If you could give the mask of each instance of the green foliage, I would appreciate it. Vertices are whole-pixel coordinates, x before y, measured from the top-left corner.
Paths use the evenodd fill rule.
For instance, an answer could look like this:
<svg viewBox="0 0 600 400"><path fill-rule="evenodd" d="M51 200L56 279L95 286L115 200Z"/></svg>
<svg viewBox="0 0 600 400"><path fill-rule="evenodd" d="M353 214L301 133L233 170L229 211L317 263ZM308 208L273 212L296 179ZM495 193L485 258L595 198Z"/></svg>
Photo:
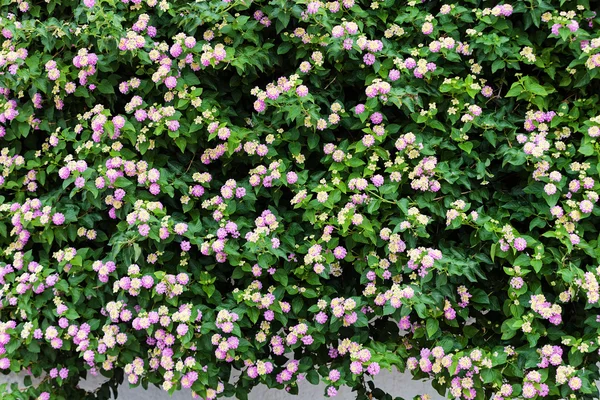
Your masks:
<svg viewBox="0 0 600 400"><path fill-rule="evenodd" d="M40 2L0 0L0 305L0 370L6 373L30 372L23 386L0 385L3 399L109 399L124 380L133 386L157 385L170 393L185 388L206 399L233 395L243 400L258 383L298 394L298 381L327 384L324 396L333 397L341 386L352 387L359 399L393 399L373 382L381 368L411 372L416 379L428 379L445 397L466 399L511 398L593 399L597 397L600 322L594 311L600 307L599 158L600 20L588 1L540 0L498 4L487 1L306 1L51 0ZM95 393L80 389L76 383L93 373L108 379Z"/></svg>

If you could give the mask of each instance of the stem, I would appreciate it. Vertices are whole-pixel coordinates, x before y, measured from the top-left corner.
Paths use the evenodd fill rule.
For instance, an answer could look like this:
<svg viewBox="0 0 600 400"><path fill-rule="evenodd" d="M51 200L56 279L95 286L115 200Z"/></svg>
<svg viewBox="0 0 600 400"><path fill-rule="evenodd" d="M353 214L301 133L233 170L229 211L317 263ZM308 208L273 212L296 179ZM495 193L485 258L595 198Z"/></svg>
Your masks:
<svg viewBox="0 0 600 400"><path fill-rule="evenodd" d="M368 192L369 194L374 196L375 197L376 197L382 201L387 203L396 205L396 202L388 200L384 198L373 192L369 191Z"/></svg>

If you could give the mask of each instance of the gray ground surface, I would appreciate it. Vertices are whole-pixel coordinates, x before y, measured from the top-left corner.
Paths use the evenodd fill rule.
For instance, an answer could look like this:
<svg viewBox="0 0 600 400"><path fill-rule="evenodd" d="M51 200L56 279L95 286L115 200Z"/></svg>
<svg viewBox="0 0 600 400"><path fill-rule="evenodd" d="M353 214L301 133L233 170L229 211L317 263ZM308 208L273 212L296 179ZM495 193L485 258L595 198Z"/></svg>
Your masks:
<svg viewBox="0 0 600 400"><path fill-rule="evenodd" d="M380 388L394 396L402 396L406 399L412 399L414 395L430 394L432 400L440 400L444 398L438 395L428 382L411 381L410 375L396 372L382 371L377 377L376 382ZM256 387L249 396L250 400L298 400L310 399L315 400L324 398L324 385L315 386L305 381L300 386L299 396L293 396L278 390L270 390L263 386ZM140 388L129 389L127 384L119 392L119 400L186 400L191 399L191 391L183 391L177 392L171 397L165 392L157 388L149 388L148 392ZM340 390L336 399L343 400L354 399L350 389ZM96 379L90 379L81 387L92 388L97 387L102 380ZM4 376L0 374L0 383L11 381L19 381L19 376L13 375Z"/></svg>

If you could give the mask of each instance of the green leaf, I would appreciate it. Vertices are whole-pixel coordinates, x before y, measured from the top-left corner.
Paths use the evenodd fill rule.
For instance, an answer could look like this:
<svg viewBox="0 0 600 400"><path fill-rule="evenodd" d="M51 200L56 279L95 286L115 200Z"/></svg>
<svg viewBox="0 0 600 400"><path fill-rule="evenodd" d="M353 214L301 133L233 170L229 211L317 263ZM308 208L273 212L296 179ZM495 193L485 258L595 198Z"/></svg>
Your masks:
<svg viewBox="0 0 600 400"><path fill-rule="evenodd" d="M483 134L483 135L488 141L492 146L496 147L497 141L495 132L491 130L485 130Z"/></svg>
<svg viewBox="0 0 600 400"><path fill-rule="evenodd" d="M37 340L33 340L28 344L27 349L27 350L33 353L40 353L41 349L38 341Z"/></svg>
<svg viewBox="0 0 600 400"><path fill-rule="evenodd" d="M183 154L184 153L187 146L187 140L183 137L178 137L174 140L177 146L180 150Z"/></svg>
<svg viewBox="0 0 600 400"><path fill-rule="evenodd" d="M428 125L435 129L445 132L446 130L446 129L443 124L436 119L432 119L428 121Z"/></svg>
<svg viewBox="0 0 600 400"><path fill-rule="evenodd" d="M523 89L522 84L521 86L520 82L514 82L508 92L504 97L514 97L518 96L522 93Z"/></svg>
<svg viewBox="0 0 600 400"><path fill-rule="evenodd" d="M471 142L464 142L458 144L459 148L460 148L468 154L470 154L473 147L473 143Z"/></svg>
<svg viewBox="0 0 600 400"><path fill-rule="evenodd" d="M594 146L590 143L584 143L586 144L582 144L578 150L578 152L586 156L592 156L595 152Z"/></svg>
<svg viewBox="0 0 600 400"><path fill-rule="evenodd" d="M309 149L313 150L316 149L319 143L320 139L318 135L314 133L313 133L309 135L308 140L308 145Z"/></svg>
<svg viewBox="0 0 600 400"><path fill-rule="evenodd" d="M540 260L532 260L531 263L531 267L532 265L536 273L539 273L543 265L542 261Z"/></svg>
<svg viewBox="0 0 600 400"><path fill-rule="evenodd" d="M80 316L78 312L73 308L69 308L65 314L63 315L70 320L74 320L79 318Z"/></svg>
<svg viewBox="0 0 600 400"><path fill-rule="evenodd" d="M202 288L209 298L213 295L215 291L215 286L212 284L208 284L210 285L203 285Z"/></svg>
<svg viewBox="0 0 600 400"><path fill-rule="evenodd" d="M287 273L285 269L280 268L276 270L276 271L273 275L273 279L278 282L285 288L288 284L288 277Z"/></svg>
<svg viewBox="0 0 600 400"><path fill-rule="evenodd" d="M319 374L314 370L310 370L306 375L306 380L312 384L313 385L317 385L319 382Z"/></svg>
<svg viewBox="0 0 600 400"><path fill-rule="evenodd" d="M288 42L284 42L278 47L277 52L278 55L282 55L287 53L293 48L292 43Z"/></svg>
<svg viewBox="0 0 600 400"><path fill-rule="evenodd" d="M100 93L105 94L114 94L114 86L107 80L103 80L97 85L97 89Z"/></svg>
<svg viewBox="0 0 600 400"><path fill-rule="evenodd" d="M195 86L200 84L201 83L200 79L196 76L196 74L190 71L186 73L183 76L185 83L190 86Z"/></svg>
<svg viewBox="0 0 600 400"><path fill-rule="evenodd" d="M485 369L481 372L481 376L482 378L484 383L488 383L501 382L502 380L502 375L500 371L493 369Z"/></svg>
<svg viewBox="0 0 600 400"><path fill-rule="evenodd" d="M506 64L505 63L503 60L499 59L496 59L492 64L491 68L491 72L494 73L500 69L504 69Z"/></svg>
<svg viewBox="0 0 600 400"><path fill-rule="evenodd" d="M246 313L251 321L255 324L257 323L260 313L260 312L257 308L251 307L247 309Z"/></svg>
<svg viewBox="0 0 600 400"><path fill-rule="evenodd" d="M489 298L485 291L482 290L477 288L471 290L472 297L471 297L470 301L475 303L488 305L489 304L490 304Z"/></svg>
<svg viewBox="0 0 600 400"><path fill-rule="evenodd" d="M304 302L303 301L301 297L294 297L294 299L292 301L292 309L294 313L294 314L299 315L302 310Z"/></svg>
<svg viewBox="0 0 600 400"><path fill-rule="evenodd" d="M301 144L298 142L292 142L288 144L288 148L291 154L293 155L297 155L301 153Z"/></svg>
<svg viewBox="0 0 600 400"><path fill-rule="evenodd" d="M524 79L524 85L526 90L534 94L542 96L546 96L549 94L548 93L544 87L530 79Z"/></svg>
<svg viewBox="0 0 600 400"><path fill-rule="evenodd" d="M432 318L428 318L426 321L426 330L428 338L433 338L439 330L439 321L436 319Z"/></svg>

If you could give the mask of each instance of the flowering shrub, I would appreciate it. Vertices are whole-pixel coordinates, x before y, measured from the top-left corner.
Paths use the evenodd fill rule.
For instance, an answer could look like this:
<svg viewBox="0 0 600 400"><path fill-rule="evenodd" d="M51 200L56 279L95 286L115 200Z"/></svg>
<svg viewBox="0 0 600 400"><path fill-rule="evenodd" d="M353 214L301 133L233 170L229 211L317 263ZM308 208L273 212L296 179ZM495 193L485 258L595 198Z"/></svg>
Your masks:
<svg viewBox="0 0 600 400"><path fill-rule="evenodd" d="M591 399L598 395L600 339L599 161L600 20L587 0L487 1L409 1L217 0L192 2L160 0L1 0L0 71L0 369L5 373L27 371L24 390L0 386L4 399L108 399L123 380L134 386L154 384L169 392L191 388L195 398L244 397L259 383L297 393L300 380L326 383L324 396L333 397L341 386L352 386L360 399L392 399L372 382L381 369L409 370L416 379L428 378L439 392L453 399ZM92 374L109 379L97 391L88 394L77 382Z"/></svg>

